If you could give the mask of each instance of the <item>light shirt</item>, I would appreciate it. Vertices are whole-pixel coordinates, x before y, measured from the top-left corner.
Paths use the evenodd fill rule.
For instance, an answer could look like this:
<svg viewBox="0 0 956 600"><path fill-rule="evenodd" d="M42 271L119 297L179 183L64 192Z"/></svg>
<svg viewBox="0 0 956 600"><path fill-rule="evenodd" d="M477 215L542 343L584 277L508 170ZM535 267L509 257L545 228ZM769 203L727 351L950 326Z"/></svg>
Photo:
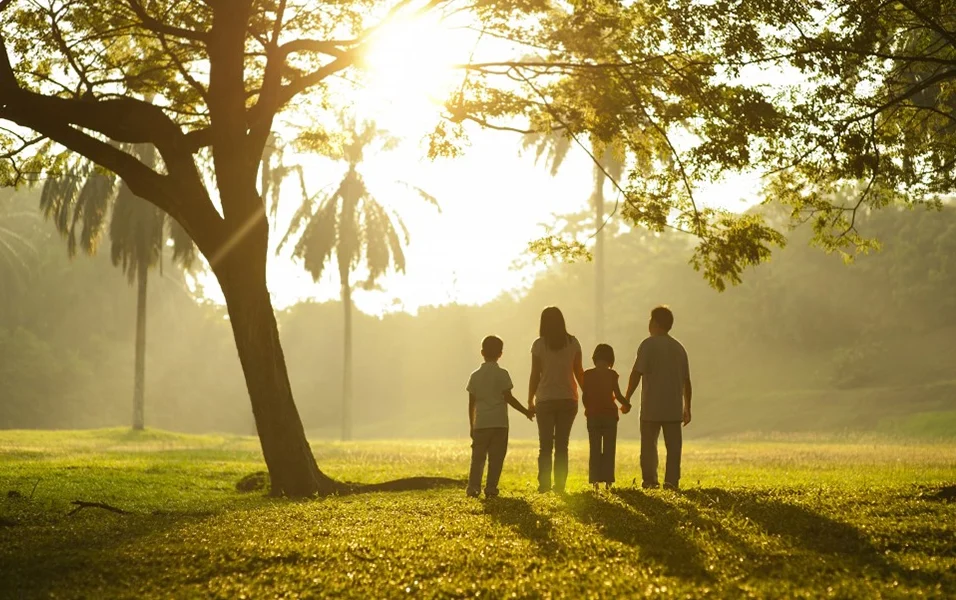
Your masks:
<svg viewBox="0 0 956 600"><path fill-rule="evenodd" d="M563 349L553 350L548 347L544 338L537 338L531 348L532 355L540 358L541 370L541 377L536 392L536 401L565 400L572 399L576 401L578 397L577 384L574 377L573 367L575 356L581 353L581 347L576 337L570 336L568 342Z"/></svg>
<svg viewBox="0 0 956 600"><path fill-rule="evenodd" d="M513 386L509 373L495 362L487 361L471 374L466 390L475 397L473 429L497 428L501 427L505 428L509 426L507 409L508 405L504 396L505 392L511 390Z"/></svg>
<svg viewBox="0 0 956 600"><path fill-rule="evenodd" d="M642 374L641 409L640 417L642 421L677 422L682 421L683 411L683 390L685 382L690 378L688 357L685 349L677 340L668 335L659 335L646 338L639 346L633 372Z"/></svg>

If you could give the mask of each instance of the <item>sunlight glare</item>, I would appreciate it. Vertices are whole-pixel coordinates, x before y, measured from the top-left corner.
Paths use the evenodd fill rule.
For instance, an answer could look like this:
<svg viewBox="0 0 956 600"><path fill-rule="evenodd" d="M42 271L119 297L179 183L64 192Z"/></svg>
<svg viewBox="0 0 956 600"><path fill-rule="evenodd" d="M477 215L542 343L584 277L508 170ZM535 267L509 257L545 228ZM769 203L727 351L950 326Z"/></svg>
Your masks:
<svg viewBox="0 0 956 600"><path fill-rule="evenodd" d="M387 128L401 135L414 133L420 136L436 122L442 106L460 84L464 73L454 68L456 64L467 62L472 43L468 36L454 31L439 19L431 17L395 19L381 28L371 41L363 60L367 76L367 84L357 108L363 115L378 121Z"/></svg>

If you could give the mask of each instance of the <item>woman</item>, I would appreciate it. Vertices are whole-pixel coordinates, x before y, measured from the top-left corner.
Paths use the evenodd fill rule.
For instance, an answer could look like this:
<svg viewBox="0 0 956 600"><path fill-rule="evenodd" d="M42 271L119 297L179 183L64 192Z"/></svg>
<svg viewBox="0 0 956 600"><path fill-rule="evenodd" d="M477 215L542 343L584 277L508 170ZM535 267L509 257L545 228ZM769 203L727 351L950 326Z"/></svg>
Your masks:
<svg viewBox="0 0 956 600"><path fill-rule="evenodd" d="M578 408L578 396L577 385L583 381L582 352L578 340L567 333L564 317L558 307L547 307L542 312L540 320L539 337L532 345L532 365L529 386L528 409L536 414L539 436L539 448L538 469L539 492L546 492L552 489L552 450L554 469L554 491L564 492L568 473L568 446L570 433Z"/></svg>

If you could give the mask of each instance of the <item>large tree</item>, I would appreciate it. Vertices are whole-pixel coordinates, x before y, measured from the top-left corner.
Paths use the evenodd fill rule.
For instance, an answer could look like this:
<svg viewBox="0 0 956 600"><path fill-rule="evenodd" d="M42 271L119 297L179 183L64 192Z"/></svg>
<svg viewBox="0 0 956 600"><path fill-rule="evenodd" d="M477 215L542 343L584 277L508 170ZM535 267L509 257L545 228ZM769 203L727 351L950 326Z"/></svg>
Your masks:
<svg viewBox="0 0 956 600"><path fill-rule="evenodd" d="M132 191L176 219L195 242L222 286L274 494L297 496L334 492L340 487L317 468L294 403L266 281L269 224L258 184L259 164L278 112L348 102L347 78L330 79L354 68L380 24L396 16L443 10L484 30L486 39L512 38L525 58L530 47L538 50L533 59L477 61L461 67L468 73L431 140L431 154L453 153L467 120L489 128L550 131L560 127L607 142L619 136L645 177L632 182L622 214L636 224L657 229L673 226L700 238L694 262L715 285L738 280L743 267L763 261L780 236L753 217L732 215L697 205L693 181L750 164L754 137L771 138L779 131L777 113L762 93L725 79L714 56L731 52L718 44L749 32L748 20L723 21L719 35L708 32L715 15L670 2L553 4L547 0L397 1L386 8L370 0L328 3L299 0L207 0L185 4L168 0L0 0L0 120L10 124L11 135L2 134L3 184L18 184L48 163L63 162L70 152L80 154L121 178ZM152 144L161 159L162 169L151 168L120 144ZM678 132L693 134L700 142L687 149L673 142ZM785 19L791 2L777 2Z"/></svg>

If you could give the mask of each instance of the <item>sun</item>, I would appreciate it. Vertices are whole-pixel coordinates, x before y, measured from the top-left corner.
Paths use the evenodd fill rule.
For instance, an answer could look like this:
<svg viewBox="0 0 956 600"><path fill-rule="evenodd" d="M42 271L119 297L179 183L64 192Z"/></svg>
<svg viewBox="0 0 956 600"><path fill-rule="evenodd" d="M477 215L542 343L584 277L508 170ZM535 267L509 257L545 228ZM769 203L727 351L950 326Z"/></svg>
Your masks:
<svg viewBox="0 0 956 600"><path fill-rule="evenodd" d="M474 43L473 37L463 30L454 28L436 16L420 16L413 18L396 17L384 24L373 36L366 48L361 64L364 69L364 89L356 109L397 134L409 133L412 129L433 126L444 103L461 86L464 73L457 65L466 63Z"/></svg>

